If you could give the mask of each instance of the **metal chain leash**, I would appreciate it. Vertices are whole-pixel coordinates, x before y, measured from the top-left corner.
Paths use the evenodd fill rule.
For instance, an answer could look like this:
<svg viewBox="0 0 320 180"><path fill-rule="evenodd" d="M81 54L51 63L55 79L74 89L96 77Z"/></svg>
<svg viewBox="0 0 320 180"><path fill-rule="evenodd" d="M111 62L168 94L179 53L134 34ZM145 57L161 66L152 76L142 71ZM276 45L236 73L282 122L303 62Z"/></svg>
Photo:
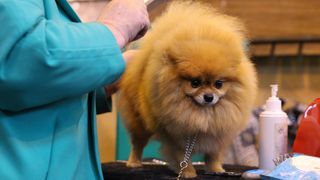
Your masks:
<svg viewBox="0 0 320 180"><path fill-rule="evenodd" d="M177 180L180 180L181 177L184 169L186 169L188 166L188 162L191 156L195 143L197 139L197 135L195 135L192 140L192 142L189 141L191 141L191 137L188 137L185 150L184 158L180 163L180 170L178 175Z"/></svg>

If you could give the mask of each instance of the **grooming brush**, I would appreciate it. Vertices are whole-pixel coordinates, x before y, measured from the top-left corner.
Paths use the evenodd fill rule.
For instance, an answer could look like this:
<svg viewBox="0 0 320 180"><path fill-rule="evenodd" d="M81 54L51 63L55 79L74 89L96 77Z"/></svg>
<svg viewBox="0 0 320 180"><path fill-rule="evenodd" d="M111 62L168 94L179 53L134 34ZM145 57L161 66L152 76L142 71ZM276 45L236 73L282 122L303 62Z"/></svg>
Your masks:
<svg viewBox="0 0 320 180"><path fill-rule="evenodd" d="M247 179L261 179L261 176L263 176L263 177L271 171L260 169L252 169L254 170L249 170L245 172L242 174L242 178ZM288 154L281 155L278 157L273 159L275 166L277 166L286 160L300 154L292 153L286 153Z"/></svg>
<svg viewBox="0 0 320 180"><path fill-rule="evenodd" d="M273 161L275 165L276 166L277 166L283 162L284 161L290 158L296 156L294 155L298 155L293 153L289 153L287 154L281 155L278 157L274 159L273 160Z"/></svg>

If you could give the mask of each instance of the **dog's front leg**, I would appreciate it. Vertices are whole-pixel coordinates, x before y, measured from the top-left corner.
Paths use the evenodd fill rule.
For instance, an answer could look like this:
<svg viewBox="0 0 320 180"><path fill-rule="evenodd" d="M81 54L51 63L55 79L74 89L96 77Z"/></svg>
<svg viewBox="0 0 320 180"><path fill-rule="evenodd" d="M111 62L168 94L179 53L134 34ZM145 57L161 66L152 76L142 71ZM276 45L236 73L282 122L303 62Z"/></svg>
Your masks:
<svg viewBox="0 0 320 180"><path fill-rule="evenodd" d="M219 152L209 153L205 155L206 171L209 172L225 172L225 171L222 166L222 159L223 153L221 153L225 151L221 151Z"/></svg>
<svg viewBox="0 0 320 180"><path fill-rule="evenodd" d="M182 160L183 162L185 152L177 147L175 146L177 145L173 144L162 143L161 150L161 152L163 156L169 164L169 167L174 170L178 175L180 171L181 170L180 163ZM182 175L183 178L192 178L197 176L195 168L193 167L191 159L188 162L188 166L183 170Z"/></svg>
<svg viewBox="0 0 320 180"><path fill-rule="evenodd" d="M146 131L142 129L139 130L141 131L133 131L130 133L131 137L131 150L129 158L126 165L128 166L126 167L137 168L142 166L142 161L141 163L143 150L147 143L151 135L151 134Z"/></svg>

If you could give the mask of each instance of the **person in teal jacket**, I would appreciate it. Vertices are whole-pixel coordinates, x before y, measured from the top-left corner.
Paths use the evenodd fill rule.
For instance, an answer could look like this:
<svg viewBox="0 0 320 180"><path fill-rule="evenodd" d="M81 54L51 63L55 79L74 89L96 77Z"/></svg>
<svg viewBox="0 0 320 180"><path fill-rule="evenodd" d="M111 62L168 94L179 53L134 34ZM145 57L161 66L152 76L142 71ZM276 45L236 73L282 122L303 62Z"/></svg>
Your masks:
<svg viewBox="0 0 320 180"><path fill-rule="evenodd" d="M104 86L109 85L118 80L125 68L125 63L120 49L129 42L135 39L137 35L149 25L148 16L143 0L114 0L107 4L99 19L100 23L80 23L79 19L66 0L0 0L0 151L0 180L25 179L78 179L103 179L100 164L97 140L95 116L96 112L96 98L104 97L100 94ZM107 103L99 98L99 102L106 107Z"/></svg>

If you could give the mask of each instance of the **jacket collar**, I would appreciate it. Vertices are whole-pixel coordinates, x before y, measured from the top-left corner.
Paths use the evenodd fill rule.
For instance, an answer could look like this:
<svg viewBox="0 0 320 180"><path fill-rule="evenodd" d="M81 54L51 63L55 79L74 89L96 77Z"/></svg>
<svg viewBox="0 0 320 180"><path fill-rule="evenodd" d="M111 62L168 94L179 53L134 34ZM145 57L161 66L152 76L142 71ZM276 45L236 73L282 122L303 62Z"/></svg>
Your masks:
<svg viewBox="0 0 320 180"><path fill-rule="evenodd" d="M56 0L56 2L59 7L60 8L61 8L72 21L77 22L81 22L80 18L78 16L67 1L68 0Z"/></svg>

